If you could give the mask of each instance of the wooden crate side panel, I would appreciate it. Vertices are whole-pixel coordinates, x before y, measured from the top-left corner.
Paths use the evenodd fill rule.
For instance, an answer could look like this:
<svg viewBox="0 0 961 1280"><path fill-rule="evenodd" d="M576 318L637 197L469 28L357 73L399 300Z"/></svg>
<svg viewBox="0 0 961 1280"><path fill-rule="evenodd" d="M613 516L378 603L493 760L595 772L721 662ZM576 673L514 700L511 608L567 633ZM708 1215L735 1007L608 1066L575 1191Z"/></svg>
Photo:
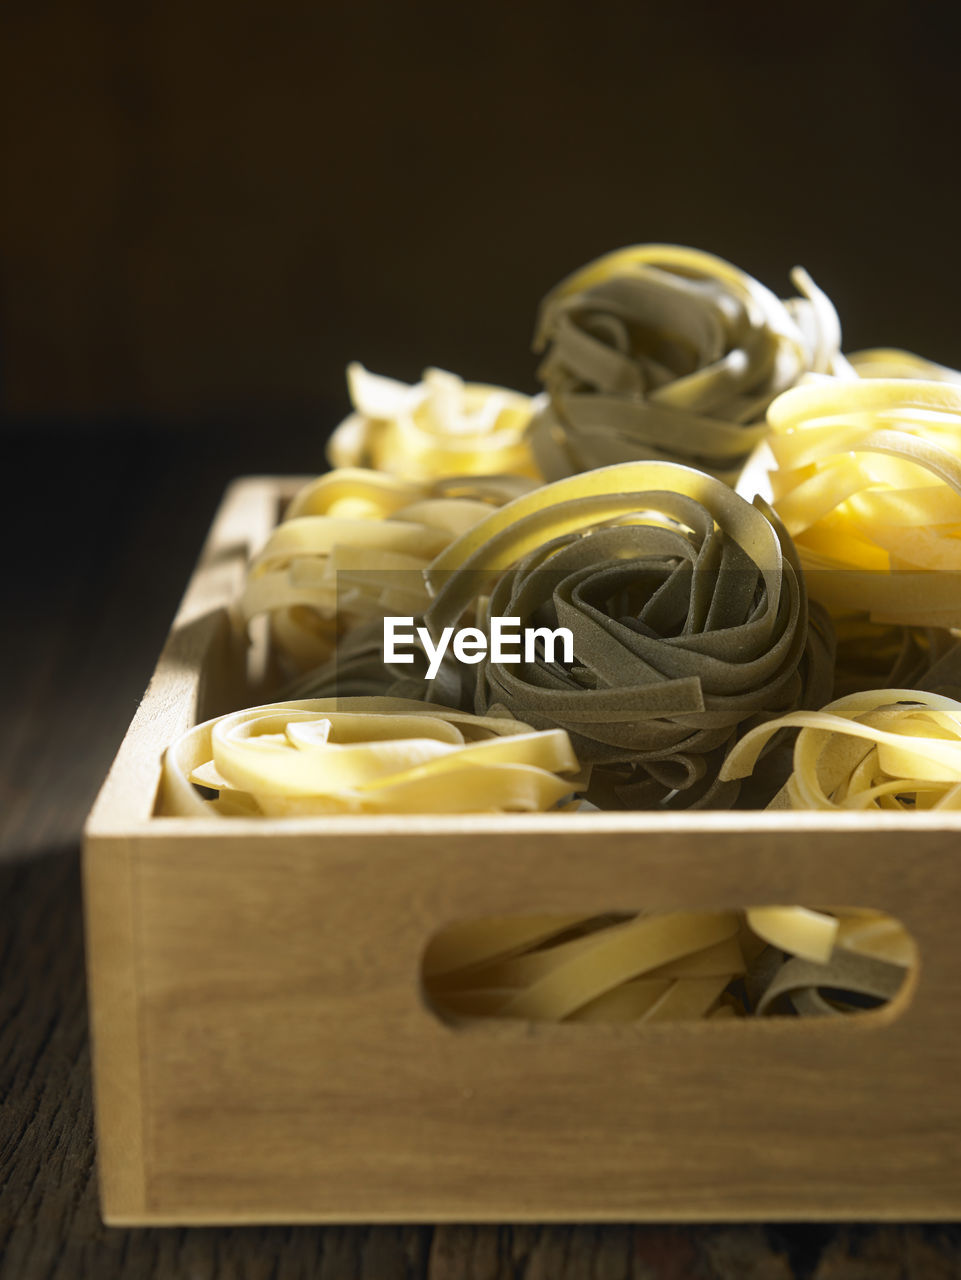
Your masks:
<svg viewBox="0 0 961 1280"><path fill-rule="evenodd" d="M243 701L245 647L226 610L240 588L248 555L265 538L276 519L279 502L294 486L278 478L253 478L236 482L227 491L180 606L153 677L86 825L84 844L85 943L101 1199L106 1221L135 1222L144 1220L143 1109L145 1093L141 1025L136 884L131 865L132 844L125 834L149 821L157 792L163 750L204 711L227 710Z"/></svg>
<svg viewBox="0 0 961 1280"><path fill-rule="evenodd" d="M142 1075L143 1047L141 1043L141 991L137 958L138 932L130 841L123 838L90 838L85 842L83 865L85 947L101 1206L106 1221L142 1221L146 1210L143 1134L145 1096Z"/></svg>
<svg viewBox="0 0 961 1280"><path fill-rule="evenodd" d="M961 965L953 935L961 878L952 833L923 833L907 851L898 832L881 833L870 843L842 830L812 843L801 833L726 833L705 846L680 832L537 835L462 837L457 846L421 837L207 837L196 843L155 836L141 841L135 857L140 909L147 1218L160 1221L945 1217L960 1212L961 1097L953 1084L960 1049ZM419 959L430 933L454 917L515 910L711 906L788 901L869 905L891 909L914 931L922 951L921 980L907 1008L838 1025L774 1022L649 1027L491 1024L453 1031L426 1010L418 988Z"/></svg>

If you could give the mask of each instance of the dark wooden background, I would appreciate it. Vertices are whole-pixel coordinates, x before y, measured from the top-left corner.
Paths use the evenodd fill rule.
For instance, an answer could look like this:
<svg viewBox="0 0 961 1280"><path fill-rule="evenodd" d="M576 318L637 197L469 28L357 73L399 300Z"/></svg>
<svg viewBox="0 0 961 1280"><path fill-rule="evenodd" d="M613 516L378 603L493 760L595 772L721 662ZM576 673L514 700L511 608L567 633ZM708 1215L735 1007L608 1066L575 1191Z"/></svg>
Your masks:
<svg viewBox="0 0 961 1280"><path fill-rule="evenodd" d="M0 390L3 541L0 781L0 1272L1 1280L342 1279L719 1280L944 1280L961 1274L961 1233L957 1227L841 1226L105 1230L97 1217L78 877L79 826L142 691L221 489L233 473L320 470L325 436L345 406L342 365L351 358L411 379L428 363L519 386L533 386L529 336L538 297L569 268L615 245L662 238L716 250L784 290L789 267L803 261L842 309L849 346L895 342L961 364L957 47L952 6L863 3L806 6L582 3L507 5L249 3L10 0L0 8Z"/></svg>
<svg viewBox="0 0 961 1280"><path fill-rule="evenodd" d="M803 4L532 0L525 4L317 0L171 0L158 6L119 0L7 0L0 14L0 104L3 192L0 202L0 401L9 416L148 416L159 421L243 417L274 426L343 406L343 366L351 358L410 379L431 363L480 379L532 386L530 335L537 301L562 275L600 252L637 241L668 240L714 250L786 293L788 269L800 261L835 298L850 345L904 344L946 362L961 362L959 319L957 5L874 0Z"/></svg>

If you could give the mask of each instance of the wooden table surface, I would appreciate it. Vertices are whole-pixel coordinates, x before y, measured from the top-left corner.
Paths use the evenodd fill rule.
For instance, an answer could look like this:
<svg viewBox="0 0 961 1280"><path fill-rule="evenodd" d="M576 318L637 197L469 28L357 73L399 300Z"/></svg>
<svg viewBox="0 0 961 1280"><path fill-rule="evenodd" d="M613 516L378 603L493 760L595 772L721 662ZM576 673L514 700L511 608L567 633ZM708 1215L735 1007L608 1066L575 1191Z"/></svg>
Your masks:
<svg viewBox="0 0 961 1280"><path fill-rule="evenodd" d="M78 840L84 817L139 699L220 493L230 475L260 471L305 472L322 467L321 433L302 426L268 438L234 428L168 433L122 424L111 429L49 428L5 433L6 456L2 700L6 730L0 737L0 1280L214 1280L354 1280L498 1280L511 1276L530 1280L754 1280L944 1280L961 1275L961 1229L953 1225L920 1227L903 1225L348 1227L123 1230L103 1227L98 1212L84 985Z"/></svg>

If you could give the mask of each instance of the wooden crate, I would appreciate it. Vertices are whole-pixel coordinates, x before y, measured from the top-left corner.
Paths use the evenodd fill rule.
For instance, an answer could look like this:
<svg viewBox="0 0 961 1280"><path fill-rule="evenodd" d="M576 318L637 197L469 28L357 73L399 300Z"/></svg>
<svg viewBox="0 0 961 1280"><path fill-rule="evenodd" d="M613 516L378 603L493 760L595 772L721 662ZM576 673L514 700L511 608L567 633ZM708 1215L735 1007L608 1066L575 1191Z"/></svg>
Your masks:
<svg viewBox="0 0 961 1280"><path fill-rule="evenodd" d="M109 1223L947 1218L961 1214L961 959L956 920L961 895L961 815L726 813L202 820L154 817L162 750L194 721L250 702L243 654L224 608L238 591L247 554L266 537L292 481L243 479L229 489L147 692L89 820L85 850L87 948L103 1213ZM889 1008L846 1020L757 1020L646 1026L489 1023L456 1029L439 1022L421 996L418 965L428 937L450 920L489 913L737 906L791 902L874 906L894 913L913 931L922 955L919 975Z"/></svg>

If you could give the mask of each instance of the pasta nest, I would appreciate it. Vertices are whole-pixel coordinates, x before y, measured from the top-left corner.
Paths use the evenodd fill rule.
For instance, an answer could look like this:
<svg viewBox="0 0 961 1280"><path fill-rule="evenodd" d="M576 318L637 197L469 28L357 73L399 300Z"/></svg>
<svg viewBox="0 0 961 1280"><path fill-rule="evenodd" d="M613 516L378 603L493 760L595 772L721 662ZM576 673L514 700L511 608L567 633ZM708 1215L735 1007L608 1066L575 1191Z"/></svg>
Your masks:
<svg viewBox="0 0 961 1280"><path fill-rule="evenodd" d="M773 505L795 541L811 594L837 616L861 612L877 623L922 627L958 627L961 623L961 387L946 381L889 379L835 380L794 388L775 400L768 412L771 434L767 442L777 467L770 474Z"/></svg>
<svg viewBox="0 0 961 1280"><path fill-rule="evenodd" d="M189 730L165 753L162 811L173 815L284 816L348 813L422 813L530 812L551 809L576 789L574 776L580 768L566 733L557 729L541 733L507 717L481 717L400 698L333 698L269 704L210 720ZM197 786L216 792L215 799L202 798Z"/></svg>
<svg viewBox="0 0 961 1280"><path fill-rule="evenodd" d="M500 709L537 727L560 726L569 732L580 760L595 765L590 798L602 806L717 805L735 797L738 784L718 785L720 761L738 731L762 718L805 705L820 705L831 693L832 637L811 624L803 579L789 537L760 505L751 505L715 478L675 464L654 461L603 468L541 488L494 512L442 552L426 572L434 597L424 621L435 638L473 607L482 626L495 616L518 618L524 628L568 628L573 635L573 663L565 663L541 645L533 661L495 662L486 654L475 669L474 710Z"/></svg>
<svg viewBox="0 0 961 1280"><path fill-rule="evenodd" d="M244 626L260 614L269 616L273 646L287 666L298 672L308 671L331 657L342 634L389 614L418 615L429 602L422 571L442 549L499 505L531 489L533 482L516 476L455 477L418 483L370 470L343 468L317 478L300 491L260 552L252 559L237 610Z"/></svg>
<svg viewBox="0 0 961 1280"><path fill-rule="evenodd" d="M817 712L796 712L754 729L737 744L723 765L722 777L739 778L748 775L769 738L783 728L800 728L794 747L794 767L791 776L770 807L779 809L866 810L961 809L961 701L913 689L886 689L854 693L832 702Z"/></svg>
<svg viewBox="0 0 961 1280"><path fill-rule="evenodd" d="M530 397L501 387L466 383L452 373L436 369L426 369L420 383L411 385L368 372L360 363L352 363L346 372L354 412L335 429L326 449L332 466L365 466L421 481L454 475L514 474L540 479L526 435L535 404Z"/></svg>
<svg viewBox="0 0 961 1280"><path fill-rule="evenodd" d="M840 352L840 326L833 305L800 267L791 276L803 296L783 301L748 274L714 255L670 245L642 245L608 254L571 275L548 294L540 308L534 349L547 352L538 372L550 397L531 425L531 438L538 464L549 481L596 467L637 459L671 460L694 466L733 484L752 449L765 436L765 413L770 402L807 372L850 372Z"/></svg>

